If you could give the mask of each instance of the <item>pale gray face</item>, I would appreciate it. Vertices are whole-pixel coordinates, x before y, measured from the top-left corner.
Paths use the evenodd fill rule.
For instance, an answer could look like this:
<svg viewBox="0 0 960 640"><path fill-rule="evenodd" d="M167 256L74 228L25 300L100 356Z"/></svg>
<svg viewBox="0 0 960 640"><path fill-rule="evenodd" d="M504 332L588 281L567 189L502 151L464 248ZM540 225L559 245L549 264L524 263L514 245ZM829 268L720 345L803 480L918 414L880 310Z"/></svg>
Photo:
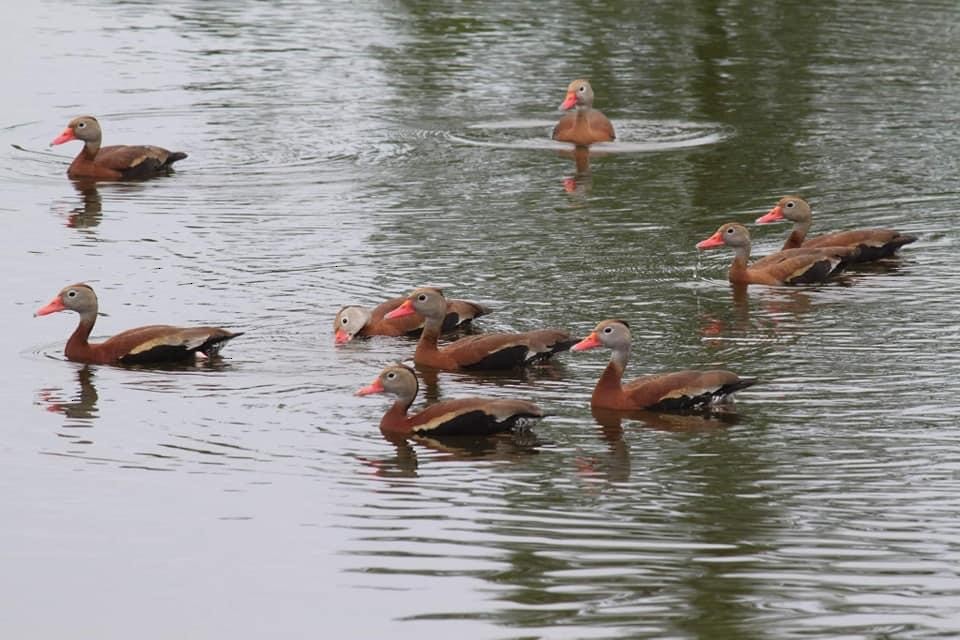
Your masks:
<svg viewBox="0 0 960 640"><path fill-rule="evenodd" d="M415 373L407 367L402 365L390 365L383 370L380 375L380 380L386 392L402 397L415 395L418 385Z"/></svg>
<svg viewBox="0 0 960 640"><path fill-rule="evenodd" d="M749 246L751 241L749 233L745 227L737 223L727 223L721 227L718 231L724 243L728 246L735 248Z"/></svg>
<svg viewBox="0 0 960 640"><path fill-rule="evenodd" d="M99 141L102 136L101 129L97 119L92 116L80 116L71 120L68 124L68 128L72 130L76 138L85 142L92 141Z"/></svg>
<svg viewBox="0 0 960 640"><path fill-rule="evenodd" d="M590 83L584 79L577 79L570 83L567 90L568 94L574 94L577 106L584 106L588 107L592 105L594 98L594 94Z"/></svg>
<svg viewBox="0 0 960 640"><path fill-rule="evenodd" d="M411 302L415 310L426 318L438 318L442 320L446 313L446 308L447 304L442 292L438 289L427 287L415 289L408 298Z"/></svg>
<svg viewBox="0 0 960 640"><path fill-rule="evenodd" d="M371 316L370 311L362 307L350 305L342 308L337 314L334 320L334 330L339 340L346 341L353 338L370 320Z"/></svg>
<svg viewBox="0 0 960 640"><path fill-rule="evenodd" d="M85 284L76 284L63 288L59 294L60 300L67 309L82 313L93 311L97 309L98 303L96 295L92 288Z"/></svg>
<svg viewBox="0 0 960 640"><path fill-rule="evenodd" d="M801 222L810 220L812 213L809 205L804 199L797 196L786 196L779 201L777 205L781 210L783 217L793 222Z"/></svg>
<svg viewBox="0 0 960 640"><path fill-rule="evenodd" d="M605 320L597 324L594 330L597 337L605 347L615 350L630 346L631 341L631 334L628 326L623 322L619 320Z"/></svg>

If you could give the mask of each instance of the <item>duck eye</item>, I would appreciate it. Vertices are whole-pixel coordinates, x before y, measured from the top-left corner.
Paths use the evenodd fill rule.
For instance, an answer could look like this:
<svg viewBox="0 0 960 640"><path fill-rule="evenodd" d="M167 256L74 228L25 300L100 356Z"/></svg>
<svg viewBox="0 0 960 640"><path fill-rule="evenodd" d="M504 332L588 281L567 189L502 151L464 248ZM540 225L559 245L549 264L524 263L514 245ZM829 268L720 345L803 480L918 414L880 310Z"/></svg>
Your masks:
<svg viewBox="0 0 960 640"><path fill-rule="evenodd" d="M788 208L792 208L795 206L795 202L794 201L790 201L786 203L786 207Z"/></svg>
<svg viewBox="0 0 960 640"><path fill-rule="evenodd" d="M386 377L388 380L392 380L395 379L397 374L394 372L389 372Z"/></svg>
<svg viewBox="0 0 960 640"><path fill-rule="evenodd" d="M731 227L726 230L726 233L730 234L734 232L734 228L732 227Z"/></svg>
<svg viewBox="0 0 960 640"><path fill-rule="evenodd" d="M609 334L612 333L612 327L605 327L603 331L605 334Z"/></svg>
<svg viewBox="0 0 960 640"><path fill-rule="evenodd" d="M72 298L76 297L77 293L75 290L71 290L67 292L67 297Z"/></svg>
<svg viewBox="0 0 960 640"><path fill-rule="evenodd" d="M81 122L76 125L76 127L81 129L86 127L86 123L85 122Z"/></svg>
<svg viewBox="0 0 960 640"><path fill-rule="evenodd" d="M349 321L347 317L342 317L341 320L341 324L345 325L348 324Z"/></svg>
<svg viewBox="0 0 960 640"><path fill-rule="evenodd" d="M585 92L586 88L586 86L585 85L581 85L579 88L580 93L581 92Z"/></svg>
<svg viewBox="0 0 960 640"><path fill-rule="evenodd" d="M427 300L427 296L424 294L420 294L417 298L418 301L423 302Z"/></svg>

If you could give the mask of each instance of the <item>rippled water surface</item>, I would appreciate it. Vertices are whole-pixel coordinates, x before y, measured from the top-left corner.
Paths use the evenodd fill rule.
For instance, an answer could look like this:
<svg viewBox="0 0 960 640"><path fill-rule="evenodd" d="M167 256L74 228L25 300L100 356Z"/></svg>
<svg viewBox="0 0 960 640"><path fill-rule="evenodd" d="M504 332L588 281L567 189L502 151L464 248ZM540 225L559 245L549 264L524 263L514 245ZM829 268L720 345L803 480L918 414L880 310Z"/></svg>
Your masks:
<svg viewBox="0 0 960 640"><path fill-rule="evenodd" d="M4 435L1 446L0 635L12 638L339 637L582 638L955 638L960 633L960 362L957 348L960 65L956 2L653 2L489 4L449 2L110 2L38 0L7 14L0 131L0 249L6 324L0 343ZM419 403L473 394L534 399L550 413L532 432L484 440L390 442L376 429L387 399L353 397L387 362L412 356L412 340L376 338L334 349L330 321L342 303L373 304L428 282L496 309L474 327L482 332L560 325L582 335L603 317L625 318L634 330L631 374L720 365L760 379L729 411L708 417L643 414L628 419L591 412L588 399L606 354L567 354L522 375L442 374L424 384ZM697 254L694 245L726 221L749 222L794 191L813 203L816 230L889 225L919 237L895 259L855 270L828 286L733 292L724 280L730 253ZM30 317L66 283L90 281L101 299L97 336L155 322L216 324L244 331L214 364L168 369L79 366L61 356L76 316ZM108 143L151 143L190 153L172 176L134 184L75 185L64 175L77 143L47 149L71 116L98 115ZM588 76L620 136L592 153L589 172L548 136L567 83ZM751 227L758 255L780 247L786 226Z"/></svg>

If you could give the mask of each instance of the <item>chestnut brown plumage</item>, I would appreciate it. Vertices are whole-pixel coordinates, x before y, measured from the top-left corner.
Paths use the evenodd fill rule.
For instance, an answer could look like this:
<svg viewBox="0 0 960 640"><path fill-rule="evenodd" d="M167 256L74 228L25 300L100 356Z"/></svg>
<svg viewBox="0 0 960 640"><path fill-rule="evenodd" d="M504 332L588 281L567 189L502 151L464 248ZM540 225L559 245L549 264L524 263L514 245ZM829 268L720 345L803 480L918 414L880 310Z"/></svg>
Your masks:
<svg viewBox="0 0 960 640"><path fill-rule="evenodd" d="M36 312L35 317L68 310L77 312L80 317L78 325L66 344L65 355L71 361L93 364L143 364L194 360L198 352L210 357L215 356L227 341L242 334L215 327L196 327L184 328L166 325L151 325L128 330L115 335L102 343L92 344L87 341L94 326L98 312L98 301L94 290L88 285L80 283L63 288L54 299Z"/></svg>
<svg viewBox="0 0 960 640"><path fill-rule="evenodd" d="M695 245L699 249L707 249L725 245L732 248L735 253L733 261L728 273L728 278L731 283L738 284L789 285L821 282L833 275L845 265L846 260L857 251L848 247L804 248L783 250L749 263L751 245L750 234L744 226L736 223L728 223L723 225L711 236Z"/></svg>
<svg viewBox="0 0 960 640"><path fill-rule="evenodd" d="M812 208L803 198L794 195L782 197L769 212L755 220L759 224L766 224L786 220L793 222L794 226L782 249L803 248L816 248L836 246L844 246L857 249L848 262L868 262L891 256L902 246L916 241L916 237L887 228L866 228L830 233L811 238L806 237L812 223Z"/></svg>
<svg viewBox="0 0 960 640"><path fill-rule="evenodd" d="M571 142L579 146L586 146L594 143L612 141L616 138L613 126L607 117L601 112L592 108L594 94L590 83L584 79L577 79L569 84L566 96L560 108L567 111L575 110L564 115L553 128L552 138L559 141Z"/></svg>
<svg viewBox="0 0 960 640"><path fill-rule="evenodd" d="M575 352L601 347L611 348L611 360L601 376L592 394L591 403L592 407L625 411L638 410L691 410L707 408L713 404L725 401L732 394L755 383L754 378L743 378L733 372L719 369L703 370L686 370L645 376L623 384L622 379L630 355L631 345L631 334L626 321L609 319L600 322L589 336L571 348Z"/></svg>
<svg viewBox="0 0 960 640"><path fill-rule="evenodd" d="M95 180L135 180L144 179L170 171L173 163L188 156L184 152L172 152L160 147L148 145L129 146L123 145L101 146L102 134L101 128L96 118L92 116L80 116L71 120L61 134L51 142L51 146L74 140L84 141L84 146L69 167L67 173L70 178L87 178Z"/></svg>
<svg viewBox="0 0 960 640"><path fill-rule="evenodd" d="M439 349L437 344L446 310L446 299L439 289L425 287L414 290L404 303L386 315L386 319L401 318L416 312L425 317L424 327L416 347L414 361L417 365L446 370L475 369L494 370L512 369L546 359L555 353L569 349L576 341L568 332L557 329L547 329L516 333L500 333L465 337Z"/></svg>
<svg viewBox="0 0 960 640"><path fill-rule="evenodd" d="M377 335L388 336L416 335L424 326L424 317L417 313L399 318L386 319L385 315L398 307L405 301L405 296L388 300L371 309L357 305L348 305L341 308L334 319L335 344L343 344L358 336L364 337ZM446 315L442 327L443 332L449 331L469 323L476 318L492 312L488 307L468 300L450 299L447 303Z"/></svg>
<svg viewBox="0 0 960 640"><path fill-rule="evenodd" d="M486 435L526 426L543 416L541 409L533 403L526 400L474 398L453 399L436 403L413 415L408 415L408 411L418 392L419 387L416 375L412 369L400 364L394 364L386 367L371 384L357 391L357 395L366 395L378 393L392 393L398 398L381 419L380 427L384 432L405 435Z"/></svg>

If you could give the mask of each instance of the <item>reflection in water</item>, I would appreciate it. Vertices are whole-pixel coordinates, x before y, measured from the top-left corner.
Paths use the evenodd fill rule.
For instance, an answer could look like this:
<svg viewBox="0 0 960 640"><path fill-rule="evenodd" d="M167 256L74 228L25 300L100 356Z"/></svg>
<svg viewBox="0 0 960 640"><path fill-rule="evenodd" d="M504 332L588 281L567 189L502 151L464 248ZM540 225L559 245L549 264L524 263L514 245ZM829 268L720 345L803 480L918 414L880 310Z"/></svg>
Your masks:
<svg viewBox="0 0 960 640"><path fill-rule="evenodd" d="M363 462L375 470L375 475L383 477L417 477L420 459L413 444L431 451L430 461L459 461L472 460L515 461L537 453L542 443L534 431L527 429L519 429L514 431L486 436L406 436L393 433L381 432L384 439L395 446L395 455L374 460L364 458Z"/></svg>
<svg viewBox="0 0 960 640"><path fill-rule="evenodd" d="M777 332L780 324L787 324L786 329L791 330L800 324L800 319L813 310L813 292L800 288L782 287L753 289L754 299L759 308L752 319L750 290L746 285L730 284L732 304L725 304L708 312L701 310L700 317L700 333L710 346L721 346L731 335L745 335L758 328L757 324L762 323L764 329Z"/></svg>
<svg viewBox="0 0 960 640"><path fill-rule="evenodd" d="M69 211L66 224L69 228L88 229L99 225L102 218L102 198L95 181L85 180L72 180L71 182L79 195L82 202L77 206L72 206Z"/></svg>
<svg viewBox="0 0 960 640"><path fill-rule="evenodd" d="M95 182L82 180L72 181L74 186L82 198L82 206L73 208L67 222L68 226L76 228L89 228L97 226L100 222L102 217L102 199Z"/></svg>
<svg viewBox="0 0 960 640"><path fill-rule="evenodd" d="M69 396L67 390L52 388L46 388L38 391L39 404L44 405L47 411L64 414L68 419L63 426L72 427L92 427L92 421L97 418L98 412L97 405L99 398L94 381L94 370L88 366L83 366L77 370L78 389L74 395Z"/></svg>
<svg viewBox="0 0 960 640"><path fill-rule="evenodd" d="M669 413L640 410L636 411L621 411L596 407L591 407L591 412L597 424L599 437L608 443L609 450L605 457L592 456L579 458L577 462L579 474L594 477L603 477L612 482L625 482L630 480L631 467L629 446L624 437L624 422L635 422L637 428L644 427L669 432L707 432L732 426L738 422L738 416L728 407L717 407L709 411L682 413Z"/></svg>
<svg viewBox="0 0 960 640"><path fill-rule="evenodd" d="M420 365L415 367L417 371L428 404L441 399L439 384L441 374L462 380L467 380L473 384L493 388L492 397L503 397L502 393L496 393L500 388L508 385L512 388L521 388L539 381L561 381L566 379L568 374L565 363L558 359L551 359L533 365L507 370L448 372Z"/></svg>
<svg viewBox="0 0 960 640"><path fill-rule="evenodd" d="M603 430L604 436L623 433L623 420L635 421L646 427L664 431L677 432L708 431L731 426L738 423L739 418L730 408L717 406L708 411L685 413L681 412L673 413L646 411L620 411L595 407L591 407L592 415Z"/></svg>
<svg viewBox="0 0 960 640"><path fill-rule="evenodd" d="M607 420L605 414L610 410L594 409L594 415L597 419L599 438L608 444L608 451L602 455L596 453L577 457L576 464L578 475L589 479L602 478L610 482L626 482L630 480L631 470L631 460L628 442L624 438L624 430L619 419L613 420ZM601 416L597 417L599 411Z"/></svg>
<svg viewBox="0 0 960 640"><path fill-rule="evenodd" d="M561 155L569 157L571 154L575 162L575 175L564 177L563 182L564 191L569 194L575 194L579 196L584 196L589 194L592 183L590 171L590 151L588 147L578 146L572 152L561 152Z"/></svg>

